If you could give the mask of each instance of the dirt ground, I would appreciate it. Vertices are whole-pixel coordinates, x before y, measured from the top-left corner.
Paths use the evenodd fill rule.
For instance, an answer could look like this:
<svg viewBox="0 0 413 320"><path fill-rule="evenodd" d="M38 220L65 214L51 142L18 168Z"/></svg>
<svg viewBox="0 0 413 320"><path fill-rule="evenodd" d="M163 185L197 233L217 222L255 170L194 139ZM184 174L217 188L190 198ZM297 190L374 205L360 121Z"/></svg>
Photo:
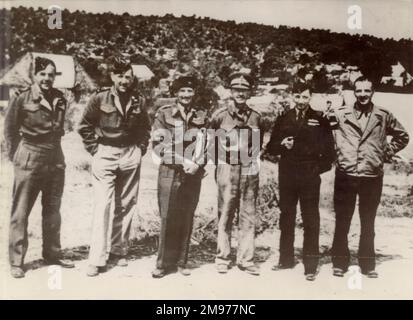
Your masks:
<svg viewBox="0 0 413 320"><path fill-rule="evenodd" d="M29 221L29 249L26 260L28 270L24 279L12 279L9 275L7 260L7 228L9 216L12 178L12 168L10 163L3 160L1 164L1 177L0 198L2 210L0 218L0 297L4 299L28 298L33 299L237 299L346 299L377 298L400 299L413 298L413 218L404 216L407 209L395 202L395 210L401 214L379 214L376 220L376 248L378 259L377 270L381 276L377 279L368 279L354 272L350 272L343 278L332 277L331 260L328 252L331 245L334 226L334 216L329 207L331 200L333 171L323 175L321 209L321 230L320 241L322 256L319 275L314 283L304 280L302 264L298 264L293 270L271 271L271 267L278 260L278 227L268 230L256 237L257 261L261 268L261 276L255 277L244 273L233 267L227 275L220 275L215 271L214 262L215 243L192 243L190 257L191 276L185 277L179 274L173 274L161 279L152 279L150 273L155 265L156 253L156 243L152 237L145 237L145 241L135 241L131 247L129 267L124 268L110 266L108 271L95 278L86 278L87 254L91 225L92 196L91 177L84 169L88 166L89 158L75 134L68 134L63 141L67 165L66 184L62 207L62 245L65 257L75 260L76 268L70 270L42 266L41 253L40 205L36 204ZM139 233L142 215L153 215L156 224L158 213L156 195L156 183L157 169L149 153L144 157L139 198L139 213L133 223L135 232ZM389 199L398 197L403 200L408 193L408 188L413 185L412 175L390 173L385 176L384 195ZM206 212L213 216L216 200L216 191L212 167L203 181L200 203L196 214L198 218ZM356 212L349 237L351 251L354 257L357 252L359 229L359 220ZM262 169L262 185L269 176L276 176L276 164L265 162ZM296 228L296 254L300 256L302 244L302 228Z"/></svg>

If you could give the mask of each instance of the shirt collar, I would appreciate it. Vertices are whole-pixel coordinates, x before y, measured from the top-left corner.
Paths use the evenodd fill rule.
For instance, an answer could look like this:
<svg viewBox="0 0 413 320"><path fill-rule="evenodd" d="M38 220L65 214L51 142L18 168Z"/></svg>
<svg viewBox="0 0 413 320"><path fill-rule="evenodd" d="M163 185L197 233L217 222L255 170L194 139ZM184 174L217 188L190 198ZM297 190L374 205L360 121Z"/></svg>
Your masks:
<svg viewBox="0 0 413 320"><path fill-rule="evenodd" d="M246 103L242 108L242 109L237 108L235 102L232 100L231 100L228 106L228 110L231 115L231 116L235 117L240 115L243 114L247 114L247 113L249 109L248 105Z"/></svg>
<svg viewBox="0 0 413 320"><path fill-rule="evenodd" d="M110 94L114 97L114 100L115 106L122 115L124 115L124 111L121 105L120 98L118 93L114 86L112 86L110 90ZM132 104L132 95L130 96L125 108L125 112L127 113L130 108Z"/></svg>
<svg viewBox="0 0 413 320"><path fill-rule="evenodd" d="M110 90L111 95L115 96L119 96L117 91L116 90L114 86L112 86Z"/></svg>
<svg viewBox="0 0 413 320"><path fill-rule="evenodd" d="M361 107L356 101L354 104L354 109L357 114L362 113L368 114L372 112L373 108L373 103L369 103L369 105L365 107Z"/></svg>
<svg viewBox="0 0 413 320"><path fill-rule="evenodd" d="M49 104L49 101L45 98L44 94L38 84L34 84L31 86L31 90L32 96L34 101L39 103L44 106L52 112L57 101L55 97Z"/></svg>
<svg viewBox="0 0 413 320"><path fill-rule="evenodd" d="M303 111L302 109L303 115L304 116L305 116L309 108L309 106L307 106ZM296 113L297 117L300 111L299 109L295 107L294 109L295 109Z"/></svg>
<svg viewBox="0 0 413 320"><path fill-rule="evenodd" d="M190 108L188 112L185 111L185 107L181 105L181 104L177 102L173 107L172 110L172 116L174 116L174 117L179 113L182 119L186 119L187 115L195 112L195 108L193 107Z"/></svg>
<svg viewBox="0 0 413 320"><path fill-rule="evenodd" d="M34 100L38 100L40 101L43 97L43 93L38 85L39 84L33 84L31 88L32 95Z"/></svg>

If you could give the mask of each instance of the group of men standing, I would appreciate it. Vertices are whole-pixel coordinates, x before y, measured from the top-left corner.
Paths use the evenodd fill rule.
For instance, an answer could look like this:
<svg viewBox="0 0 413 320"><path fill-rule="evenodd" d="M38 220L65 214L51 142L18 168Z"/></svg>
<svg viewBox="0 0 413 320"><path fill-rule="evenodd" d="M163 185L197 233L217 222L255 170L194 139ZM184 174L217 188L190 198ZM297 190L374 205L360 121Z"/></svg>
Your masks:
<svg viewBox="0 0 413 320"><path fill-rule="evenodd" d="M161 226L157 261L152 276L157 279L177 270L184 275L191 275L187 263L194 215L200 196L202 179L205 175L205 164L214 163L218 194L218 227L216 265L218 273L227 273L231 266L231 232L235 215L238 216L238 249L235 263L239 269L253 275L259 275L259 269L254 260L254 249L256 206L259 184L259 162L263 152L279 156L280 230L279 262L273 270L295 267L294 234L298 200L300 205L304 228L303 261L307 280L314 281L318 270L320 221L319 206L321 174L331 169L332 163L336 162L334 197L336 224L332 251L334 276L343 276L349 265L348 233L358 195L361 226L359 264L363 273L372 278L376 277L374 245L374 221L382 192L383 163L407 145L409 138L407 133L391 113L372 103L373 83L363 76L354 83L355 104L324 113L310 108L311 87L298 81L292 88L294 107L277 118L268 144L262 149L263 135L261 116L246 104L252 93L253 79L248 75L235 73L229 79L231 98L227 105L211 114L196 103L197 79L185 76L175 79L170 90L177 102L158 108L152 125L147 113L145 98L135 90L135 77L131 65L122 59L114 59L111 64L112 88L93 94L85 108L78 130L86 149L92 156L92 174L94 194L94 212L87 275L95 276L104 271L109 260L120 266L127 266L128 240L133 216L137 211L137 199L142 158L152 137L153 156L159 158L158 197ZM61 92L52 87L57 68L52 60L37 57L35 63L32 87L10 100L5 121L5 135L9 155L15 169L9 243L11 273L14 278L24 277L23 263L28 244L27 225L29 214L38 195L42 191L43 221L43 256L45 263L73 267L73 263L60 258L60 205L63 192L65 163L60 141L63 134L66 102ZM393 137L389 143L386 136Z"/></svg>

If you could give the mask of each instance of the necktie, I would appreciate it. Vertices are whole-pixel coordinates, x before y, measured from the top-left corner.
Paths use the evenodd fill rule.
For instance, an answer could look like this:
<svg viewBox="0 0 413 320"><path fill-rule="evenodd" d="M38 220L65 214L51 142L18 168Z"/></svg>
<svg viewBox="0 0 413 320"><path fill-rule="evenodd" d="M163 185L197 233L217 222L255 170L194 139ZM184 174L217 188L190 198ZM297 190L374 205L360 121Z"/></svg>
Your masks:
<svg viewBox="0 0 413 320"><path fill-rule="evenodd" d="M299 110L297 120L300 121L303 119L303 113L304 115L303 110Z"/></svg>

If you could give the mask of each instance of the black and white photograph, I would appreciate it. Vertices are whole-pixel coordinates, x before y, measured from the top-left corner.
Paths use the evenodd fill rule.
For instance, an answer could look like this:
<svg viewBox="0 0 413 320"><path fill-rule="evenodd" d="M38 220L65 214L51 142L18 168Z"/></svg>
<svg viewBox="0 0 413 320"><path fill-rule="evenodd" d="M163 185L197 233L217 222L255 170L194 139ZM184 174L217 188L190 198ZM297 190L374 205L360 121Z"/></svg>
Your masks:
<svg viewBox="0 0 413 320"><path fill-rule="evenodd" d="M163 304L151 311L153 316L229 315L255 315L254 304L219 305L219 300L413 300L413 44L413 0L332 0L202 0L0 0L0 300L202 300L218 302L198 308L175 308Z"/></svg>

